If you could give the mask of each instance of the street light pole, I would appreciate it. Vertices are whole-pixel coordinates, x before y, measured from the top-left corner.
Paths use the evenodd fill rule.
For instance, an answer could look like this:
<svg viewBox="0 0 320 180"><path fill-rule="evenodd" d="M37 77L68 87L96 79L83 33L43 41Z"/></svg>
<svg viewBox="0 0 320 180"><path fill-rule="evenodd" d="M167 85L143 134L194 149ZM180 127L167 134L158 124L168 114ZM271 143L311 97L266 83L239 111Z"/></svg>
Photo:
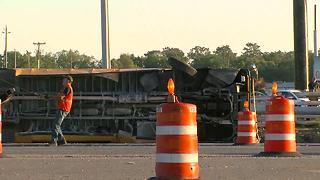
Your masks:
<svg viewBox="0 0 320 180"><path fill-rule="evenodd" d="M7 39L8 34L12 33L10 31L9 33L6 25L5 30L4 32L1 32L5 34L5 43L4 58L4 63L3 67L7 68L8 63L7 50L7 41L8 37Z"/></svg>
<svg viewBox="0 0 320 180"><path fill-rule="evenodd" d="M108 59L107 58L108 68L112 69L110 68L112 68L111 66L110 51L110 28L109 13L109 0L107 0L107 36L108 34L107 39L107 49L108 47L107 51Z"/></svg>
<svg viewBox="0 0 320 180"><path fill-rule="evenodd" d="M109 22L109 0L101 0L101 32L102 58L102 67L105 68L111 68L110 64L110 41Z"/></svg>

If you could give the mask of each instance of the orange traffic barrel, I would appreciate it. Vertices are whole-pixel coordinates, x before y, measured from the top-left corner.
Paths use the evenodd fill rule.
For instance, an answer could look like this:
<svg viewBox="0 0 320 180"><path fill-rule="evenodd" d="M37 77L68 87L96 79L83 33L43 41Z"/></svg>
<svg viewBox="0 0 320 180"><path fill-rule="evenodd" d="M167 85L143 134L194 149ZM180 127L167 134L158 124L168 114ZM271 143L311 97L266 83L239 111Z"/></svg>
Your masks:
<svg viewBox="0 0 320 180"><path fill-rule="evenodd" d="M262 152L258 155L265 156L287 156L291 157L301 155L297 153L296 140L295 123L294 110L294 102L282 96L275 96L266 102L266 110L265 123L266 121L265 129L265 133L264 152Z"/></svg>
<svg viewBox="0 0 320 180"><path fill-rule="evenodd" d="M166 103L160 105L157 109L156 136L156 165L155 169L156 173L156 179L164 179L168 180L175 179L199 179L198 151L197 123L196 120L196 106L192 104L180 103Z"/></svg>
<svg viewBox="0 0 320 180"><path fill-rule="evenodd" d="M247 108L246 107L243 111L239 112L238 113L237 118L238 122L237 129L237 138L235 144L236 145L255 145L259 143L259 141L257 137L257 122L256 113L251 111Z"/></svg>
<svg viewBox="0 0 320 180"><path fill-rule="evenodd" d="M0 155L1 157L3 153L2 138L2 111L1 102L1 98L0 100Z"/></svg>

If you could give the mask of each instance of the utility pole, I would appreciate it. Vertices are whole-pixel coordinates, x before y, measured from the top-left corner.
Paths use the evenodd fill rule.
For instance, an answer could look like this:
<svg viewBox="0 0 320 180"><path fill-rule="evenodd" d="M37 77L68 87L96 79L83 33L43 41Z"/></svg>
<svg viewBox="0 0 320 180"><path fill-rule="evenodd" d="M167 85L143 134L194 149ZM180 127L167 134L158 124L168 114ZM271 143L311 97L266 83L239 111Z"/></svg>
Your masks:
<svg viewBox="0 0 320 180"><path fill-rule="evenodd" d="M111 68L110 55L110 41L109 22L109 0L101 0L101 35L102 41L101 39L102 47L102 67L105 68Z"/></svg>
<svg viewBox="0 0 320 180"><path fill-rule="evenodd" d="M40 42L34 43L36 42L32 43L37 46L37 52L38 66L38 70L40 67L40 62L41 54L41 50L40 49L41 45L45 45L46 43L45 42L41 43Z"/></svg>
<svg viewBox="0 0 320 180"><path fill-rule="evenodd" d="M308 88L309 75L308 70L308 43L307 12L307 0L293 0L293 5L294 27L294 43L295 65L295 88L301 90L307 90Z"/></svg>
<svg viewBox="0 0 320 180"><path fill-rule="evenodd" d="M318 43L317 38L317 8L315 4L314 6L314 56L313 71L313 75L312 80L315 81L313 80L319 81L320 77L320 68L318 48L317 43Z"/></svg>
<svg viewBox="0 0 320 180"><path fill-rule="evenodd" d="M70 67L72 70L72 60L73 60L71 56L70 61Z"/></svg>
<svg viewBox="0 0 320 180"><path fill-rule="evenodd" d="M17 66L17 54L16 56L17 53L15 48L14 50L14 68L18 67Z"/></svg>
<svg viewBox="0 0 320 180"><path fill-rule="evenodd" d="M8 37L6 36L12 32L8 32L7 25L5 28L5 31L1 32L5 34L5 43L4 58L4 63L3 67L6 68L7 68L8 63L7 50L7 41Z"/></svg>

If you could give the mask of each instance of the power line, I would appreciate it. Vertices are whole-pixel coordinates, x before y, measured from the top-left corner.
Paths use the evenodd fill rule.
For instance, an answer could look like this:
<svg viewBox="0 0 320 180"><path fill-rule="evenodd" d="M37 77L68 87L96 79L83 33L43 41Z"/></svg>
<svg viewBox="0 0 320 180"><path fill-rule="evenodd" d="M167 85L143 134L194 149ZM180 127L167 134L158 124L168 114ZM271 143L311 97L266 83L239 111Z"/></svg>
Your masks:
<svg viewBox="0 0 320 180"><path fill-rule="evenodd" d="M40 63L41 53L40 49L41 45L45 45L46 43L45 42L41 43L39 42L35 43L36 42L32 43L37 46L37 52L38 66L38 70L40 67Z"/></svg>

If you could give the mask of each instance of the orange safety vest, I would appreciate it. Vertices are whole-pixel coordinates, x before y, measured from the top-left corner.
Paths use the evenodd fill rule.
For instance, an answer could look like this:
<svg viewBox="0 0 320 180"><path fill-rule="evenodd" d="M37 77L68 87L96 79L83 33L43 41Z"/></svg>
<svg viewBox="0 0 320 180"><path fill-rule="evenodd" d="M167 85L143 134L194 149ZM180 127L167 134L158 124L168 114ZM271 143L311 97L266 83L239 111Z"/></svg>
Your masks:
<svg viewBox="0 0 320 180"><path fill-rule="evenodd" d="M64 99L59 99L58 104L58 109L61 110L68 112L72 111L71 110L73 97L73 89L70 82L69 84L68 82L67 87L70 88L70 93L63 98Z"/></svg>

